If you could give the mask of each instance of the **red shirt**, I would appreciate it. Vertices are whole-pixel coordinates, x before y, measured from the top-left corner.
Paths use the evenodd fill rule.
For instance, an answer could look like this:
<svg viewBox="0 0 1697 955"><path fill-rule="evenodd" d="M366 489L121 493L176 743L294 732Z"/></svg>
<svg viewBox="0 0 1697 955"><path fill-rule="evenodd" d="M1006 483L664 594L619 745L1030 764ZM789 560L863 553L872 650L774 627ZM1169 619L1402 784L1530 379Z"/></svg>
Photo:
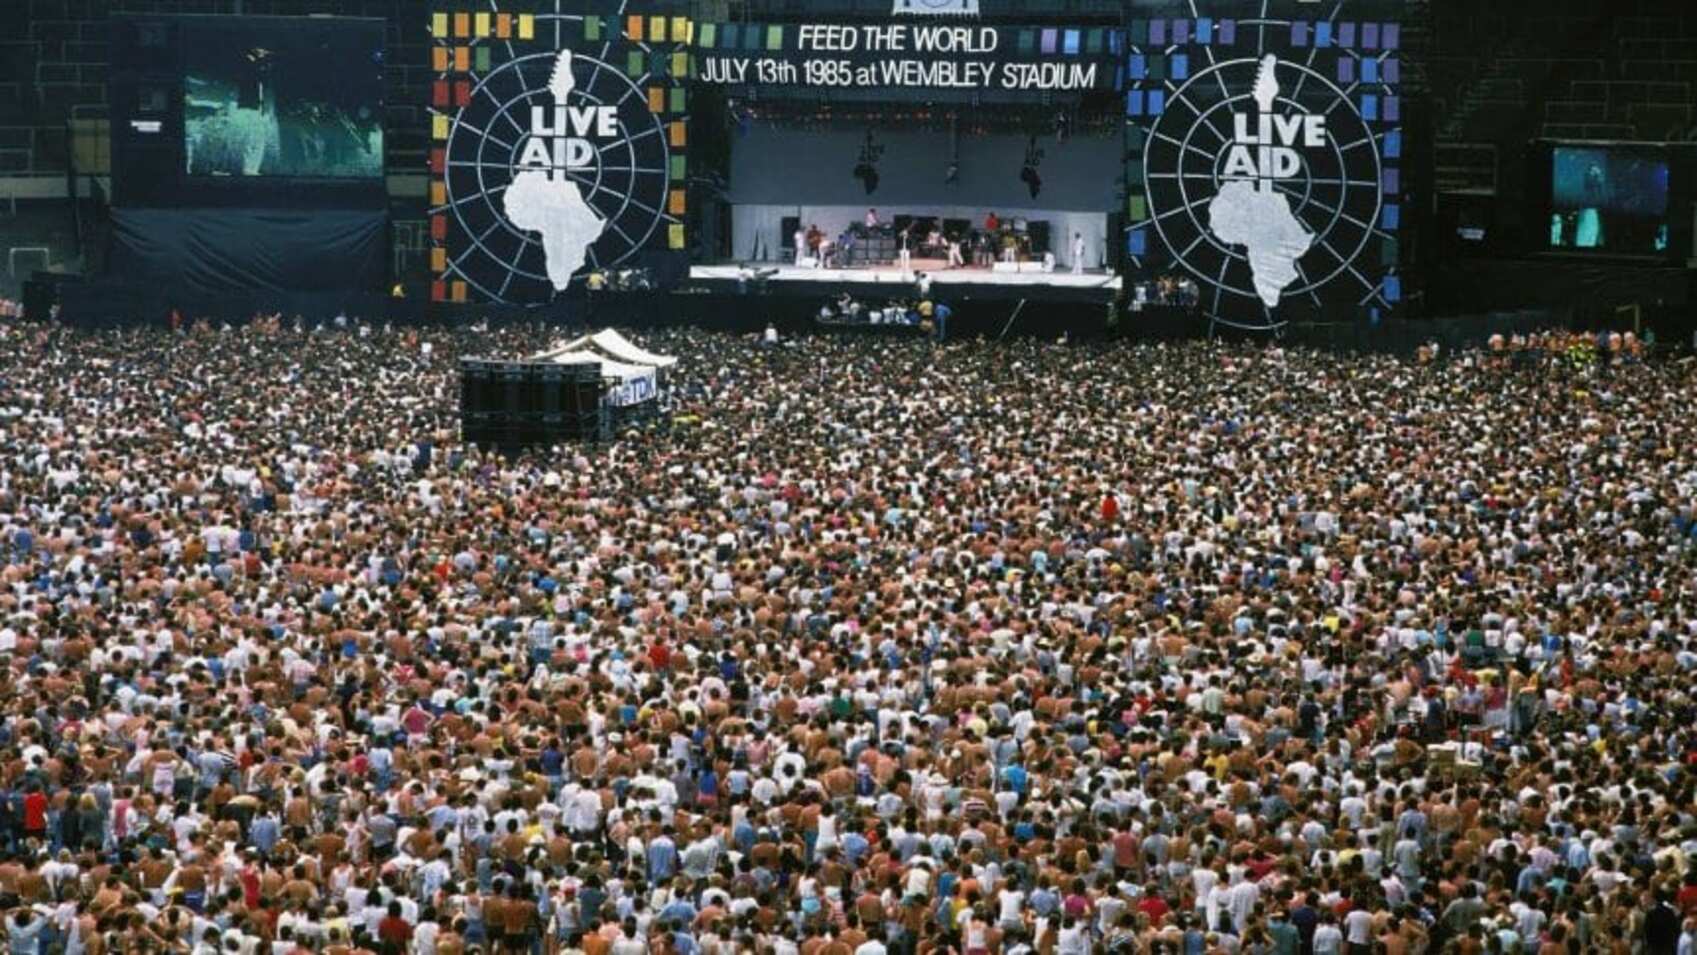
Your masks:
<svg viewBox="0 0 1697 955"><path fill-rule="evenodd" d="M1245 866L1256 881L1266 877L1276 866L1276 860L1270 857L1252 857Z"/></svg>
<svg viewBox="0 0 1697 955"><path fill-rule="evenodd" d="M24 824L26 831L40 831L46 828L49 801L45 795L39 791L34 791L26 795L23 802Z"/></svg>
<svg viewBox="0 0 1697 955"><path fill-rule="evenodd" d="M380 940L403 945L410 941L414 931L411 926L404 918L391 916L387 916L380 921L378 928L378 935Z"/></svg>
<svg viewBox="0 0 1697 955"><path fill-rule="evenodd" d="M429 727L432 717L428 712L419 707L414 706L405 713L402 720L404 727L409 734L414 736L423 735Z"/></svg>
<svg viewBox="0 0 1697 955"><path fill-rule="evenodd" d="M1138 905L1138 909L1149 917L1151 923L1159 924L1171 909L1162 897L1156 896L1147 896Z"/></svg>
<svg viewBox="0 0 1697 955"><path fill-rule="evenodd" d="M1115 834L1112 840L1114 855L1114 865L1123 868L1129 868L1134 866L1137 860L1138 845L1135 837L1130 831L1122 831Z"/></svg>
<svg viewBox="0 0 1697 955"><path fill-rule="evenodd" d="M258 867L250 864L240 871L238 878L243 889L244 903L250 909L257 908L260 900L261 882Z"/></svg>

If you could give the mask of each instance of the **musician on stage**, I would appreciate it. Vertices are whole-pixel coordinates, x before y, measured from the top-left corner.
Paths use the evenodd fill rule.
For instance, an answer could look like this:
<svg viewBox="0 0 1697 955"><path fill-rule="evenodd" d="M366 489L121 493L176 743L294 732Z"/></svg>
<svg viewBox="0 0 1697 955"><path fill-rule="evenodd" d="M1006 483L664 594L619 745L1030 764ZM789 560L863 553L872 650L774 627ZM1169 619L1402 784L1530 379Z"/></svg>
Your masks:
<svg viewBox="0 0 1697 955"><path fill-rule="evenodd" d="M806 243L813 257L816 269L823 265L822 258L825 236L816 223L809 226L806 236Z"/></svg>

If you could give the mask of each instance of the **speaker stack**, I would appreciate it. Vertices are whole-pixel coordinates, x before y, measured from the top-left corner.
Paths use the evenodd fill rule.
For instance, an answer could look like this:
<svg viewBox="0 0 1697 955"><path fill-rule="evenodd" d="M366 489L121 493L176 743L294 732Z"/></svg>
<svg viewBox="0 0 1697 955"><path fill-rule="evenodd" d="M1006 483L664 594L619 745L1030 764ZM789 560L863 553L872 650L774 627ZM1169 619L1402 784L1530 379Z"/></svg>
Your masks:
<svg viewBox="0 0 1697 955"><path fill-rule="evenodd" d="M463 440L479 447L506 450L608 440L610 433L610 411L604 402L605 391L599 364L558 364L550 362L502 361L468 358L461 361L461 419Z"/></svg>

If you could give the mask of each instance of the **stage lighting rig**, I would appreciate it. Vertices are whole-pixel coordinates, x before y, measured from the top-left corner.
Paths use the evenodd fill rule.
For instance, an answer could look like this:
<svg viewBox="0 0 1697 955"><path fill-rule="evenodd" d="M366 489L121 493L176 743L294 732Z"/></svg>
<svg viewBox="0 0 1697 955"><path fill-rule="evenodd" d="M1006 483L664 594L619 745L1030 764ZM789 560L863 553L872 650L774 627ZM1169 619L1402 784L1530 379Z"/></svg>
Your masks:
<svg viewBox="0 0 1697 955"><path fill-rule="evenodd" d="M879 183L879 174L876 166L883 154L885 147L876 142L871 131L869 130L862 145L857 163L853 171L854 177L861 182L868 196L875 192Z"/></svg>
<svg viewBox="0 0 1697 955"><path fill-rule="evenodd" d="M945 172L945 185L958 185L960 170L959 145L959 114L950 116L949 142L950 146L949 156Z"/></svg>
<svg viewBox="0 0 1697 955"><path fill-rule="evenodd" d="M1037 198L1042 188L1042 180L1039 170L1044 157L1044 150L1038 147L1036 137L1031 137L1028 143L1023 166L1019 174L1019 178L1027 187L1031 198Z"/></svg>

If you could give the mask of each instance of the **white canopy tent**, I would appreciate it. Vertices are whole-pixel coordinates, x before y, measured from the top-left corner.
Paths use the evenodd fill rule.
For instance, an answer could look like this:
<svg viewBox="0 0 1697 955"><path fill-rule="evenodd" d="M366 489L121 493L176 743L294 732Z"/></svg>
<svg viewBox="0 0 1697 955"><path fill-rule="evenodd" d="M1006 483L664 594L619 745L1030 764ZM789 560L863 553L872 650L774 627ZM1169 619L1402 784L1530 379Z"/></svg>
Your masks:
<svg viewBox="0 0 1697 955"><path fill-rule="evenodd" d="M613 330L605 329L589 335L581 336L535 356L536 360L552 360L555 355L573 353L594 353L617 362L656 369L669 369L677 363L676 357L658 355L647 351Z"/></svg>
<svg viewBox="0 0 1697 955"><path fill-rule="evenodd" d="M676 357L659 355L647 351L612 329L604 329L588 337L596 349L618 360L664 369L674 366L677 361Z"/></svg>
<svg viewBox="0 0 1697 955"><path fill-rule="evenodd" d="M587 350L554 350L534 356L534 360L547 361L557 364L594 364L599 366L601 377L614 380L614 385L608 394L608 400L615 406L624 407L650 400L657 396L657 368L650 366L620 362Z"/></svg>

